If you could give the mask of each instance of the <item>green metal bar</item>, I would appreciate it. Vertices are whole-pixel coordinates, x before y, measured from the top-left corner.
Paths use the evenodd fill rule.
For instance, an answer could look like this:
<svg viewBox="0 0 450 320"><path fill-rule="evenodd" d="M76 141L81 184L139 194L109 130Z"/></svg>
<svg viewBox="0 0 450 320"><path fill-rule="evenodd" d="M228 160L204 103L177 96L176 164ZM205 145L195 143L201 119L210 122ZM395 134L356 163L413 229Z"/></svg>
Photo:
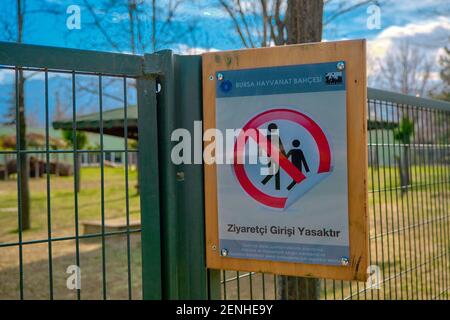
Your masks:
<svg viewBox="0 0 450 320"><path fill-rule="evenodd" d="M237 294L237 299L240 300L241 300L241 296L240 283L240 275L239 271L236 271L236 278Z"/></svg>
<svg viewBox="0 0 450 320"><path fill-rule="evenodd" d="M265 278L265 274L263 273L261 274L262 282L262 300L266 300L266 294L265 289L266 291Z"/></svg>
<svg viewBox="0 0 450 320"><path fill-rule="evenodd" d="M250 296L250 300L251 300L255 299L253 297L253 286L252 277L252 273L250 273L249 276L249 286Z"/></svg>
<svg viewBox="0 0 450 320"><path fill-rule="evenodd" d="M391 190L395 192L395 200L396 210L395 208L397 222L396 220L397 229L401 228L400 227L400 220L401 222L399 211L400 213L399 206L400 203L399 200L398 190ZM399 270L402 270L402 262L401 246L400 239L398 239L398 252ZM395 119L396 111L398 112L398 107L395 103L390 105L392 119ZM403 300L403 283L402 278L399 279L400 285L400 300ZM393 136L392 139L392 152L395 158L396 150L396 142ZM397 173L395 161L394 159L394 183L396 180L396 173ZM392 221L392 225L394 226L393 216L394 217L393 211L391 207L392 213L391 217ZM395 280L396 286L395 284L396 292L396 299L398 298L397 293L397 279ZM397 274L397 270L394 270L394 273ZM395 254L395 244L394 246L394 256ZM390 186L392 189L392 181ZM399 235L401 233L396 233ZM358 290L359 293L359 287ZM363 292L366 293L366 291Z"/></svg>
<svg viewBox="0 0 450 320"><path fill-rule="evenodd" d="M73 132L72 136L73 140L72 144L74 149L73 160L74 172L78 172L78 163L77 159L78 155L77 150L78 152L77 134L76 136L77 129L76 116L77 112L76 87L76 76L74 72L72 74L72 110ZM74 217L75 231L75 258L77 267L80 268L80 256L79 233L79 224L78 201L78 187L79 181L74 173L74 208L75 213ZM77 288L77 299L81 301L81 290Z"/></svg>
<svg viewBox="0 0 450 320"><path fill-rule="evenodd" d="M194 134L194 121L202 121L201 56L181 56L175 55L170 51L164 51L152 55L146 56L144 68L146 72L159 75L158 79L161 85L161 91L158 96L158 145L159 151L161 200L162 282L163 292L161 296L165 299L208 299L208 276L205 263L203 168L202 164L175 165L171 159L172 146L176 143L169 140L174 129L185 128Z"/></svg>
<svg viewBox="0 0 450 320"><path fill-rule="evenodd" d="M127 262L128 290L128 294L129 300L132 300L132 293L131 270L131 253L130 230L130 223L129 200L129 185L128 150L128 106L127 83L127 79L125 76L123 80L124 108L124 132L125 164L125 197L126 215L127 237Z"/></svg>
<svg viewBox="0 0 450 320"><path fill-rule="evenodd" d="M91 234L81 235L77 236L55 237L48 239L49 238L36 240L22 241L21 243L17 242L0 243L0 248L17 246L21 245L23 246L27 245L31 245L47 243L50 241L54 242L69 241L84 239L102 238L103 234L101 233L93 233ZM117 231L105 232L104 236L106 237L117 236L121 236L126 235L128 231ZM130 229L129 233L140 233L142 229Z"/></svg>
<svg viewBox="0 0 450 320"><path fill-rule="evenodd" d="M443 156L440 149L433 151L437 153L434 164L435 164L435 168L434 172L438 182L441 181L441 160ZM445 278L444 259L440 259L439 264L438 270L439 274L439 292L443 291L445 287ZM437 225L439 231L438 236L439 240L438 253L445 254L445 252L442 248L442 244L444 240L443 235L443 227L441 223ZM433 111L433 119L435 131L436 136L439 137L439 132L441 127L439 121L439 111ZM444 201L436 197L436 203L439 209L439 215L445 214L445 209L443 206ZM441 187L441 185L436 185L435 190L440 195L444 194L444 191Z"/></svg>
<svg viewBox="0 0 450 320"><path fill-rule="evenodd" d="M138 155L139 173L139 181L142 234L141 232L142 244L142 266L143 298L147 300L152 299L162 299L161 248L160 217L160 195L158 153L158 131L156 93L155 91L156 85L155 79L150 77L146 78L142 77L137 79L139 132L139 151Z"/></svg>
<svg viewBox="0 0 450 320"><path fill-rule="evenodd" d="M51 202L50 171L50 154L48 153L49 147L49 113L48 80L48 72L45 72L45 123L46 139L45 143L46 147L46 183L47 193L46 197L47 203L47 217L48 239L48 249L49 271L49 289L50 299L53 300L53 270L52 247L52 240L51 242L52 234L51 211Z"/></svg>
<svg viewBox="0 0 450 320"><path fill-rule="evenodd" d="M368 191L370 196L370 191L375 189L374 169L375 163L373 157L373 149L368 149L372 151L370 153L371 165L370 172L372 189ZM375 239L375 252L373 255L372 252L371 245L369 241L369 250L370 264L373 265L374 263L374 258L376 263L378 263L378 245ZM375 198L376 194L372 193L373 198L372 201L373 221L374 219L373 227L373 231L375 235L377 234L376 209ZM368 111L369 121L373 114L371 111L375 107L371 100L369 100L368 105L369 110ZM373 131L369 131L368 138L369 146L372 146L373 135ZM373 290L371 290L371 299L373 299ZM369 237L370 235L370 231L372 228L369 228ZM375 149L378 156L378 149ZM375 133L377 136L377 132L375 129ZM378 164L378 158L376 163Z"/></svg>
<svg viewBox="0 0 450 320"><path fill-rule="evenodd" d="M172 175L169 182L176 186L176 195L179 200L176 213L178 222L178 239L177 243L179 272L178 295L179 299L208 299L208 275L206 267L204 218L204 187L203 164L195 164L175 166L171 162L171 166L176 172L177 179ZM194 122L203 120L202 99L202 87L201 56L174 56L175 95L176 99L174 109L166 111L173 111L176 118L176 126L190 131L192 137L202 136L202 132L195 132ZM209 290L220 291L219 277L209 278ZM171 225L164 225L166 231ZM168 156L171 148L165 151ZM202 148L202 142L199 147Z"/></svg>
<svg viewBox="0 0 450 320"><path fill-rule="evenodd" d="M179 126L176 122L177 118L175 114L176 102L175 98L176 88L174 58L171 51L164 51L146 57L145 62L152 66L156 66L162 73L158 80L161 85L161 91L158 95L157 115L158 117L158 141L160 172L160 188L161 194L160 198L161 214L161 262L162 270L161 274L162 288L162 299L179 299L179 267L178 262L180 257L177 248L179 239L182 237L179 233L179 222L177 218L178 203L180 199L177 195L176 185L175 182L177 171L171 160L171 143L169 139L173 131ZM189 254L184 251L183 255Z"/></svg>
<svg viewBox="0 0 450 320"><path fill-rule="evenodd" d="M97 150L93 149L95 150L77 150L76 152L80 154L83 153L98 154L114 152L117 153L125 152L127 150L123 149L113 149L101 150ZM0 155L3 154L15 154L19 153L20 154L44 154L48 153L44 150L27 150L11 151L6 150L6 151L2 150L1 152L0 150ZM49 155L50 154L62 154L73 153L73 151L63 150L48 150ZM138 152L138 150L130 150L130 148L127 152L129 153ZM77 127L77 131L81 128ZM76 124L73 125L76 126ZM73 126L72 129L73 131Z"/></svg>
<svg viewBox="0 0 450 320"><path fill-rule="evenodd" d="M387 231L395 229L394 212L394 201L395 199L392 191L389 191L389 196L390 206L389 208L391 213L389 222L388 215L386 213L386 219L387 223L391 222L390 223L390 227L386 227ZM388 173L388 178L385 182L389 181L389 186L392 187L393 185L392 172L391 168L394 167L395 169L395 162L394 165L391 162L391 147L387 147L387 152L388 164L389 168ZM396 252L395 250L396 246L396 240L394 235L392 238L392 254L394 258L393 261L393 274L397 274ZM398 298L398 292L397 287L398 285L397 280L395 277L393 287L394 295L394 299L397 300ZM384 110L386 115L389 115L389 109L391 109L391 114L393 109L393 105L386 102ZM389 134L386 138L388 144L394 143L390 140L391 138ZM388 245L388 252L391 251L391 246ZM389 265L389 270L391 270L391 262ZM391 291L390 297L392 300L392 289ZM386 212L388 212L388 207L386 207ZM350 296L352 297L352 292L350 292Z"/></svg>
<svg viewBox="0 0 450 320"><path fill-rule="evenodd" d="M450 236L450 230L448 220L445 225L445 239L444 248L446 251L447 258L445 264L448 271L449 265L449 257L450 259L449 251L447 247ZM442 112L443 117L444 129L446 141L444 142L449 142L449 132L450 134L449 127L449 118L448 116L450 113L446 112ZM449 283L449 273L447 270L446 275L446 282L445 286L446 288L444 291L445 295L445 299L449 298L448 294L448 290L450 286ZM450 175L448 170L449 166L447 161L447 163L444 162L444 167L443 169L444 177L449 177ZM445 209L449 208L449 202L448 197L445 197ZM448 191L448 180L444 179L446 182L443 186L444 190ZM449 148L446 149L446 154L449 154L448 150Z"/></svg>
<svg viewBox="0 0 450 320"><path fill-rule="evenodd" d="M208 278L209 281L208 286L208 299L211 300L220 300L222 299L221 292L221 285L220 287L221 279L221 271L217 270L208 270L209 277ZM226 285L224 282L224 298L226 301Z"/></svg>
<svg viewBox="0 0 450 320"><path fill-rule="evenodd" d="M19 152L22 148L19 137L20 137L20 126L19 97L19 71L17 67L15 70L15 92L16 124L16 148L17 154L16 158L17 178L18 204L18 232L19 254L19 289L20 299L23 300L24 298L24 290L23 267L23 262L22 233L22 199L21 176L22 174L20 169L21 167L21 157Z"/></svg>
<svg viewBox="0 0 450 320"><path fill-rule="evenodd" d="M421 228L413 228L414 234L414 244L416 255L418 258L418 263L421 264L422 262L422 251L421 247L422 239L422 235ZM413 225L420 223L421 219L420 214L422 210L419 208L418 195L411 195L411 203L413 218ZM423 288L424 284L423 276L423 272L417 273L421 271L416 270L416 281L417 299L423 299L423 294L424 290L419 290L419 288ZM412 167L413 155L413 150L409 147L409 167L410 179L417 179L417 168L416 166L413 171ZM407 105L407 109L408 119L413 113L415 108ZM415 141L415 132L411 139ZM420 298L418 297L420 292Z"/></svg>
<svg viewBox="0 0 450 320"><path fill-rule="evenodd" d="M385 220L384 221L384 228L389 231L388 206L388 193L384 191L384 201L383 206L385 215L384 216ZM387 245L385 249L383 240L382 242L382 254L383 260L391 261L390 256L390 247L389 236L384 237ZM383 173L382 177L385 184L388 182L386 172L386 165L384 162L383 169ZM385 105L385 101L381 101L379 111L380 119L382 122L383 108ZM385 269L387 265L387 274L389 279L391 279L391 269L389 264L386 264ZM391 280L388 281L389 290L384 291L386 294L386 291L389 293L389 299L391 299ZM383 162L385 161L386 157L386 153L385 148L382 148L382 152ZM386 136L382 130L381 139L381 144L384 144L385 142L384 136ZM380 209L380 221L383 221L382 209ZM387 295L384 295L384 299L386 299ZM387 256L384 255L385 251ZM388 166L390 165L388 162ZM341 287L342 289L342 282Z"/></svg>
<svg viewBox="0 0 450 320"><path fill-rule="evenodd" d="M433 128L434 126L431 119L432 110L428 109L423 109L426 115L426 126L427 138L432 141L433 139ZM427 170L428 176L428 181L434 182L434 168L435 164L434 151L431 157L428 158ZM437 255L438 249L438 240L436 239L437 227L435 222L431 222L431 231L433 235L432 247L433 251L433 256ZM438 289L438 275L436 275L437 270L436 266L439 261L437 260L433 260L433 294L432 292L433 297L437 295ZM430 206L434 209L433 211L437 210L436 198L433 193L435 193L436 189L434 185L429 188L430 194L429 192ZM430 211L427 211L428 216Z"/></svg>
<svg viewBox="0 0 450 320"><path fill-rule="evenodd" d="M227 286L226 275L226 271L224 270L222 270L222 280L221 280L223 284L223 300L227 300Z"/></svg>
<svg viewBox="0 0 450 320"><path fill-rule="evenodd" d="M142 75L142 56L125 54L63 48L22 44L6 42L0 42L0 65L21 66L52 69L59 70L74 70L92 73L100 73L104 75L113 74L131 76L129 77Z"/></svg>
<svg viewBox="0 0 450 320"><path fill-rule="evenodd" d="M101 155L100 167L101 171L101 221L102 245L101 249L102 257L102 285L103 299L106 300L107 298L107 291L106 258L106 254L105 229L105 206L104 202L105 198L104 189L105 185L104 184L105 180L104 169L104 160L105 162L104 152ZM99 75L98 79L99 97L99 113L100 135L100 148L103 152L104 149L103 109L103 90L102 75Z"/></svg>
<svg viewBox="0 0 450 320"><path fill-rule="evenodd" d="M441 110L450 111L450 103L448 102L437 100L412 96L388 91L371 88L367 88L368 99L372 100L387 101L401 105L408 105L416 107L422 107Z"/></svg>

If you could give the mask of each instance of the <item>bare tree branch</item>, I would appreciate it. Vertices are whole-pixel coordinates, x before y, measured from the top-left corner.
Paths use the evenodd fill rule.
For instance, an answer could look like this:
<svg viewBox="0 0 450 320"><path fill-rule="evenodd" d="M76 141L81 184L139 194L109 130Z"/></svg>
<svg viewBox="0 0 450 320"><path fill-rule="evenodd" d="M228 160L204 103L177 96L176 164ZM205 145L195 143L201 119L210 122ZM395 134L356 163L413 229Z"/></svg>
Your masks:
<svg viewBox="0 0 450 320"><path fill-rule="evenodd" d="M247 41L247 39L244 35L244 33L241 27L241 24L236 17L235 13L231 6L226 0L219 0L222 6L228 14L232 20L234 24L235 29L237 32L242 42L245 47L249 48L250 46Z"/></svg>
<svg viewBox="0 0 450 320"><path fill-rule="evenodd" d="M84 3L94 20L94 24L102 34L110 45L116 50L120 52L121 51L119 47L111 37L102 25L100 20L95 12L93 7L89 2L88 0L84 0Z"/></svg>
<svg viewBox="0 0 450 320"><path fill-rule="evenodd" d="M324 21L323 25L325 26L329 24L331 22L344 14L345 14L363 6L365 6L371 4L375 4L380 5L380 1L374 0L364 0L359 2L351 4L347 6L344 6L338 10L335 11L328 19ZM323 3L326 4L324 5L329 4L333 1L331 0L329 0Z"/></svg>

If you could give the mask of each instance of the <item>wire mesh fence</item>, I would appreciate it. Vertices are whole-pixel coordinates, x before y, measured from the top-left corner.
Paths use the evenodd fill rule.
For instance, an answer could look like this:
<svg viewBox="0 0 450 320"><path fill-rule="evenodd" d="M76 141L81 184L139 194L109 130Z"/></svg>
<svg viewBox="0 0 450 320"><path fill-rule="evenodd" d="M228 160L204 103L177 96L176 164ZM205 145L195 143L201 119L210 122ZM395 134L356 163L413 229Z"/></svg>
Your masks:
<svg viewBox="0 0 450 320"><path fill-rule="evenodd" d="M10 97L1 127L0 174L0 298L6 299L138 299L142 297L140 226L140 214L136 164L128 161L136 158L136 81L134 76L115 71L113 62L109 73L80 71L76 69L57 69L3 65L0 70L3 77L2 98ZM85 167L80 160L87 155L96 159L96 165ZM80 122L80 113L90 113L90 118ZM105 155L116 154L116 162L108 161ZM112 105L118 115L119 119L111 118ZM55 123L59 121L59 130L55 130Z"/></svg>
<svg viewBox="0 0 450 320"><path fill-rule="evenodd" d="M448 299L449 284L449 237L450 129L450 109L427 106L427 100L408 98L407 102L403 103L391 95L372 94L369 89L368 108L368 141L369 163L368 178L370 241L370 267L368 271L370 275L368 282L344 281L317 279L316 284L319 288L317 298L329 300L372 299ZM221 276L222 299L277 299L277 276L266 274L226 271L222 271ZM294 290L303 290L298 287Z"/></svg>
<svg viewBox="0 0 450 320"><path fill-rule="evenodd" d="M137 148L137 79L142 71L142 57L91 52L82 59L74 59L85 54L39 48L27 54L27 46L17 48L26 53L21 55L40 67L24 67L25 61L1 62L2 95L8 106L0 132L0 299L141 299L142 294L141 210L136 160ZM366 283L318 279L314 282L320 299L449 299L449 221L450 107L433 101L369 90L368 111L368 180L370 239L370 280ZM274 299L278 297L277 275L220 270L222 299ZM81 291L76 280L77 268L81 270ZM296 291L312 290L308 287L297 286ZM36 53L47 50L48 56ZM196 252L204 252L200 244ZM182 269L193 274L197 270ZM56 92L65 92L58 99ZM9 45L2 44L2 49L7 50Z"/></svg>

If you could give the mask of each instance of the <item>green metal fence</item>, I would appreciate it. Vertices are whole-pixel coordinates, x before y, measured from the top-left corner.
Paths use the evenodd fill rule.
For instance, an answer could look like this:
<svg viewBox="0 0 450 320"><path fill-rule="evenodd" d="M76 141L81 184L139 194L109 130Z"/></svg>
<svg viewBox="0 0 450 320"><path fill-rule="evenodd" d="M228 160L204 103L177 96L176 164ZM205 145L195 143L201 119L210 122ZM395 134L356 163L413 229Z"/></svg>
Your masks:
<svg viewBox="0 0 450 320"><path fill-rule="evenodd" d="M0 43L0 71L6 80L10 75L11 92L14 96L10 107L14 115L9 127L14 127L15 146L1 149L0 153L5 160L3 180L0 184L2 200L0 254L0 284L2 299L65 299L138 298L142 296L141 256L139 236L142 227L130 224L130 203L139 208L139 199L134 196L135 192L130 180L129 155L138 151L127 140L137 128L133 121L128 122L129 94L139 84L151 93L156 83L142 73L142 57L137 56L14 44L10 43ZM79 99L82 84L87 85L95 101L98 117L95 121L97 145L89 149L83 146L77 125L81 106ZM56 107L50 105L52 85L58 92L60 83L68 84L67 96L63 97L67 102L70 125L66 130L71 139L66 146L55 144L53 140L61 140L53 129L50 115ZM122 146L113 150L104 145L104 137L111 129L103 118L107 108L104 103L107 84L116 88L122 115L120 130L115 134L123 138ZM116 170L107 167L105 155L108 151L124 154L124 166ZM144 155L145 167L141 174L144 179L154 179L156 159L154 154ZM100 159L98 167L87 171L81 168L79 158L85 154L95 155ZM45 114L42 134L32 133L28 123L30 117L40 117ZM81 273L81 291L77 281L72 279L73 287L68 286L67 279L72 275L79 276L78 272L67 269L70 265L78 266ZM5 205L12 206L11 199L16 199L15 221L6 214ZM25 112L42 98L44 107L33 114ZM158 210L153 196L148 196L141 210L146 210L149 205ZM43 148L33 148L32 135L43 138ZM24 84L38 78L43 84L37 89ZM120 227L110 226L106 220L113 217L121 220ZM155 143L156 139L152 128L141 131L151 134L149 140ZM37 163L39 174L35 180L33 163ZM141 192L155 191L143 185ZM156 128L155 119L151 117L149 124ZM119 184L118 190L111 187L110 183ZM63 174L62 167L73 173ZM57 158L64 154L65 163ZM92 221L83 222L83 218L96 219ZM5 98L7 84L2 89ZM155 103L149 103L148 108L154 108Z"/></svg>
<svg viewBox="0 0 450 320"><path fill-rule="evenodd" d="M363 299L448 299L450 286L450 236L449 232L450 194L450 103L414 97L368 88L368 130L369 173L368 182L370 230L370 267L368 271L371 276L367 283L318 279L314 283L318 286L314 296L319 299L338 300ZM221 271L221 299L273 299L283 293L277 292L277 276L273 275L232 271ZM302 292L297 291L307 289L299 285L294 289L294 295L301 296ZM408 133L404 126L408 121L414 129ZM401 173L408 171L409 181L402 180ZM312 298L307 292L302 294Z"/></svg>
<svg viewBox="0 0 450 320"><path fill-rule="evenodd" d="M6 158L4 167L0 162L0 299L258 299L272 299L279 296L277 275L205 269L203 165L174 165L170 159L172 145L170 135L174 129L185 128L194 133L194 121L202 121L201 56L178 56L169 51L140 56L4 43L0 43L0 72L10 75L13 96L10 100L15 140L12 148L0 150L0 160ZM371 284L318 279L305 286L301 280L296 288L300 297L310 297L309 290L314 290L319 299L447 299L449 286L449 222L450 104L369 89L368 100L369 195ZM43 149L33 149L25 130L31 130L25 121L26 111L35 99L43 99ZM51 96L56 75L64 75L69 91L70 120L53 122L54 102ZM22 93L30 88L21 85L23 75L40 77L42 85L30 99ZM71 274L66 271L70 264L81 268L81 290L72 290L67 287ZM95 98L97 110L88 117L80 117L84 105L81 88ZM101 161L98 168L82 168L79 176L79 154L98 155ZM81 137L75 134L83 130L96 133L97 145L93 148L79 147ZM53 128L71 131L72 142L63 147L57 145ZM73 175L59 176L55 167L60 155L66 155ZM107 152L124 153L124 167L113 167L104 159ZM112 149L105 144L105 135L123 136L123 147ZM130 153L138 153L139 171L132 168L127 160ZM24 230L25 212L30 206L31 230ZM115 111L108 104L111 93L115 95ZM41 162L31 162L41 154ZM138 137L139 147L131 142Z"/></svg>

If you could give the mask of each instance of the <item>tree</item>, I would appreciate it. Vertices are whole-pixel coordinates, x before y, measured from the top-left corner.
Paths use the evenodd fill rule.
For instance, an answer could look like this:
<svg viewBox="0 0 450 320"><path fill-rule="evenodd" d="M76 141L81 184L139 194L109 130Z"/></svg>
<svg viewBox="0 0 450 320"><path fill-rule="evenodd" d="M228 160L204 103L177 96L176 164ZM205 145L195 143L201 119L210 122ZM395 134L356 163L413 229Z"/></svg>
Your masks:
<svg viewBox="0 0 450 320"><path fill-rule="evenodd" d="M410 163L409 146L411 142L414 131L414 123L408 117L404 117L399 124L397 128L394 129L393 136L395 140L402 144L402 155L396 158L399 164L400 182L402 189L402 194L406 192L408 187L411 183Z"/></svg>
<svg viewBox="0 0 450 320"><path fill-rule="evenodd" d="M22 230L27 230L31 228L30 207L29 175L28 155L25 153L20 153L18 156L19 160L19 166L18 171L20 174L19 192L21 197L21 224ZM19 128L19 136L18 138L20 147L26 149L26 123L25 100L25 83L26 79L24 75L23 69L19 69L17 73L17 80L16 93L17 105L14 107L18 108L17 117L15 123ZM25 13L22 4L22 0L17 0L17 42L22 43L23 39L24 19Z"/></svg>
<svg viewBox="0 0 450 320"><path fill-rule="evenodd" d="M376 86L404 94L418 96L422 97L428 95L428 92L433 89L431 85L431 74L434 62L426 56L425 52L419 48L413 47L409 41L402 41L397 44L393 44L388 53L384 58L375 60L376 65L374 71L376 74L371 80Z"/></svg>
<svg viewBox="0 0 450 320"><path fill-rule="evenodd" d="M375 60L374 75L369 82L378 87L403 94L424 97L431 95L441 84L432 81L432 75L433 67L435 63L432 58L428 57L424 50L413 45L407 40L394 43L384 58ZM436 126L439 119L426 112L412 112L399 107L399 130L407 129L408 124L405 119L409 119L413 126L412 134L414 131L418 133L414 138L417 143L425 143L430 142L435 139L433 130L427 130ZM406 147L400 157L405 162L399 164L402 176L401 181L402 187L409 185L410 180L409 167L409 153ZM398 131L397 135L403 135L402 131ZM426 134L432 132L430 137ZM405 134L402 138L407 139ZM412 136L408 139L413 140Z"/></svg>
<svg viewBox="0 0 450 320"><path fill-rule="evenodd" d="M450 101L450 47L444 48L444 54L440 58L439 62L441 67L440 75L443 85L441 92L438 94L433 95L434 98L447 101ZM449 121L449 117L446 112L441 114L437 115L437 124L438 122L437 130L439 130L439 143L443 144L447 144L450 139L450 129L447 124ZM448 152L444 152L445 161L449 161L450 159Z"/></svg>
<svg viewBox="0 0 450 320"><path fill-rule="evenodd" d="M444 53L440 58L439 62L441 67L440 76L440 77L443 82L443 87L442 91L438 94L433 96L435 97L434 98L443 100L450 101L450 47L446 48L444 48Z"/></svg>
<svg viewBox="0 0 450 320"><path fill-rule="evenodd" d="M236 0L218 0L219 5L226 11L230 18L234 28L242 45L247 48L260 47L267 47L273 45L279 45L314 42L320 42L322 38L322 29L329 24L344 14L363 6L373 3L378 3L382 1L366 0L340 2L324 21L323 16L324 8L336 2L335 0L259 0L249 5L248 1Z"/></svg>
<svg viewBox="0 0 450 320"><path fill-rule="evenodd" d="M183 4L194 2L186 0L153 0L149 1L135 0L99 0L95 1L95 6L93 0L83 0L83 3L90 15L91 21L85 23L94 28L101 34L101 40L105 46L116 52L127 52L143 54L156 51L174 44L178 44L180 41L191 42L197 38L189 36L193 33L200 32L196 27L198 22L195 20L183 19L183 23L178 23L177 18L180 17L180 9ZM117 23L125 22L121 28L108 29L110 22L105 18L113 16ZM91 45L98 47L98 41L96 38L96 42ZM197 43L191 43L194 47Z"/></svg>
<svg viewBox="0 0 450 320"><path fill-rule="evenodd" d="M8 41L14 41L18 43L23 43L26 33L26 26L34 19L28 19L29 16L42 13L51 14L59 14L59 11L55 10L54 6L49 5L42 9L30 9L27 5L27 0L15 0L16 16L11 18L10 12L2 12L3 14L0 18L0 26L4 39ZM17 138L22 150L27 148L27 124L26 113L27 109L25 103L25 84L27 80L34 76L38 72L30 72L26 76L22 68L17 68L17 80L14 92L14 96L9 101L11 105L5 124L16 125L19 129L19 135ZM21 198L21 216L22 232L31 228L30 205L29 172L29 156L25 153L20 153L18 157L20 177L19 190Z"/></svg>
<svg viewBox="0 0 450 320"><path fill-rule="evenodd" d="M321 42L323 26L331 22L343 14L362 6L376 1L353 1L339 6L336 11L331 13L326 21L323 21L324 6L330 4L334 0L260 0L250 7L247 2L239 0L218 0L220 5L228 14L238 35L240 40L245 47L265 47L273 45L279 45L316 42ZM318 279L277 276L277 299L318 299L320 290L319 286L320 282Z"/></svg>
<svg viewBox="0 0 450 320"><path fill-rule="evenodd" d="M86 146L88 142L88 138L86 133L81 131L77 131L75 137L72 130L63 130L62 133L63 138L67 143L74 150L83 150ZM77 153L73 156L76 156L76 167L74 172L76 181L78 180L76 193L80 193L81 177L80 172L81 162L81 158L79 153ZM74 145L76 141L76 146Z"/></svg>
<svg viewBox="0 0 450 320"><path fill-rule="evenodd" d="M184 19L182 24L176 22L181 5L185 3L192 3L192 0L153 0L149 1L131 0L103 0L95 1L95 6L93 0L82 0L92 20L88 22L89 26L99 31L103 45L116 52L130 52L134 54L140 54L153 52L177 43L183 40L188 42L195 47L197 39L196 32L201 33L196 27L198 21ZM90 80L76 84L78 89L92 97L98 97L98 86L95 78ZM112 33L108 27L109 22L104 18L115 15L118 19L126 17L127 24L120 28L114 28ZM123 104L122 90L103 90L103 96ZM105 78L103 84L104 88L116 88L123 83L115 78ZM128 81L127 84L131 89L136 88L136 81ZM137 190L139 194L139 169ZM97 40L92 46L99 46ZM125 13L125 15L117 15L117 12Z"/></svg>

